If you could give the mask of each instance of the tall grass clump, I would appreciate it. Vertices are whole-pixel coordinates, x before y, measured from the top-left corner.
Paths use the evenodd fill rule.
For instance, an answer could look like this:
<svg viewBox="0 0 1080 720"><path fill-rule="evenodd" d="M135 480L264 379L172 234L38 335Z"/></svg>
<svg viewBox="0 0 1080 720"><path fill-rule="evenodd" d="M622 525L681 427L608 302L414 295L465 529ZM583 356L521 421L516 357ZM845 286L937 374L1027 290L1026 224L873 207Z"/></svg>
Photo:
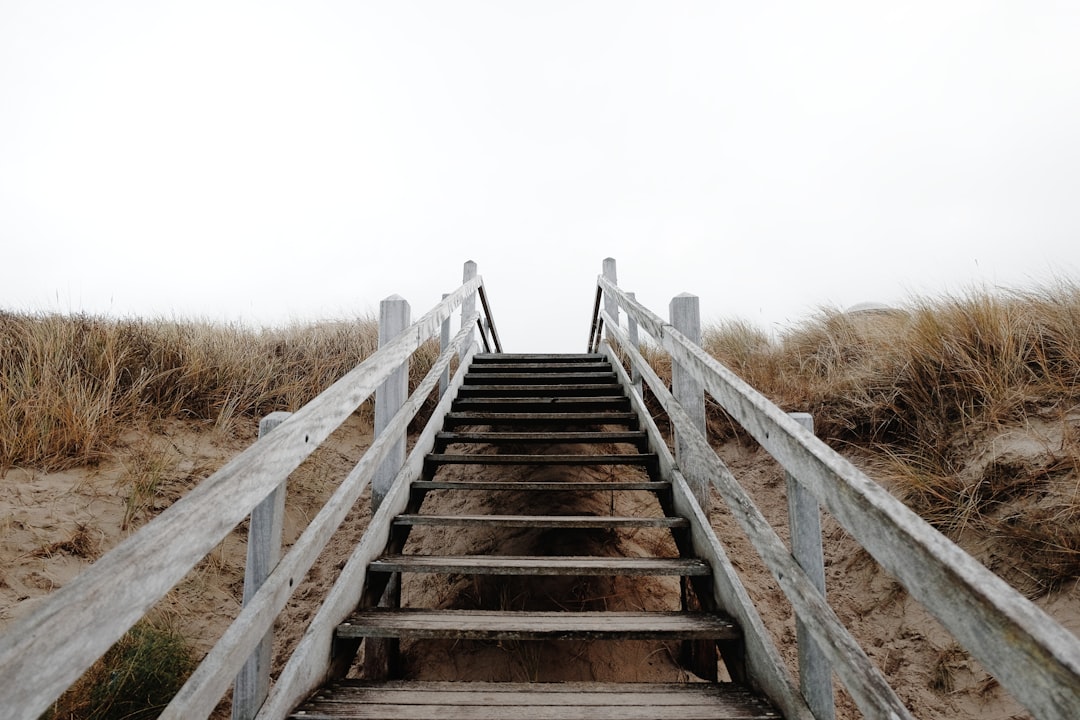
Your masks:
<svg viewBox="0 0 1080 720"><path fill-rule="evenodd" d="M1080 497L1077 493L1080 448L1075 441L1080 414L1080 284L1061 283L1042 290L1026 292L975 291L959 296L917 300L905 309L846 312L824 310L810 321L773 338L737 322L714 326L704 332L703 347L785 410L813 413L817 433L829 443L870 448L889 460L895 476L894 492L931 522L955 536L970 528L1014 545L1010 551L1022 557L1043 588L1060 577L1080 577ZM1064 440L1043 459L1024 466L995 461L975 472L971 466L973 455L993 432L1034 419L1061 424ZM721 434L739 433L718 408L711 405L710 428Z"/></svg>
<svg viewBox="0 0 1080 720"><path fill-rule="evenodd" d="M194 670L197 663L194 654L179 631L166 622L143 619L134 626L67 691L57 700L52 709L43 716L43 720L149 720L157 717Z"/></svg>
<svg viewBox="0 0 1080 720"><path fill-rule="evenodd" d="M263 330L193 321L112 320L84 315L18 314L0 311L0 470L13 465L28 465L52 469L99 461L124 428L139 419L175 417L227 423L236 416L257 416L276 410L296 410L377 350L377 323L371 317ZM424 373L436 354L427 349L414 356L413 375Z"/></svg>

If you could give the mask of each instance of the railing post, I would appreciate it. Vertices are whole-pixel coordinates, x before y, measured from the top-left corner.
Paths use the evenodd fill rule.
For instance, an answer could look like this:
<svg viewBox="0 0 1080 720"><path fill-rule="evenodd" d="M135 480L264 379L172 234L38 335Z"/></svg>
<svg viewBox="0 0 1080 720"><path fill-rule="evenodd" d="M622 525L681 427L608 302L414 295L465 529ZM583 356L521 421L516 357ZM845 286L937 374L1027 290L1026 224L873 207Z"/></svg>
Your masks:
<svg viewBox="0 0 1080 720"><path fill-rule="evenodd" d="M451 325L449 315L441 324L440 345L440 356L445 352L450 343L451 335ZM439 397L442 398L445 394L449 385L449 366L442 373L440 377L439 388ZM443 292L441 300L445 300L449 294Z"/></svg>
<svg viewBox="0 0 1080 720"><path fill-rule="evenodd" d="M638 324L633 314L628 312L628 336L630 343L635 350L639 350L640 346ZM636 365L632 365L631 370L631 378L634 388L639 396L643 396L643 379ZM628 296L632 299L636 300L636 294L633 292L627 292Z"/></svg>
<svg viewBox="0 0 1080 720"><path fill-rule="evenodd" d="M687 372L673 356L672 361L672 394L676 400L693 420L698 430L705 436L706 430L704 391L703 384ZM669 313L671 325L694 343L700 345L701 337L699 298L693 294L683 293L672 299L669 306ZM709 488L705 478L688 478L692 491L706 516L709 508ZM686 452L677 431L675 435L675 457L677 463L681 463Z"/></svg>
<svg viewBox="0 0 1080 720"><path fill-rule="evenodd" d="M788 472L786 476L792 554L820 592L825 595L825 579L820 517L820 511L816 498ZM835 713L831 667L817 642L813 639L801 620L796 616L797 643L799 656L799 680L802 693L817 720L833 720ZM806 413L791 413L790 416L806 429L813 432L813 417Z"/></svg>
<svg viewBox="0 0 1080 720"><path fill-rule="evenodd" d="M615 297L609 294L605 294L605 311L610 317L612 322L617 326L619 321L619 314L618 303ZM603 277L613 284L617 284L616 260L610 257L603 260L603 267L602 271ZM607 337L609 341L614 337L609 330Z"/></svg>
<svg viewBox="0 0 1080 720"><path fill-rule="evenodd" d="M408 398L409 362L407 358L376 390L374 436L378 438ZM397 295L393 295L380 302L378 339L380 348L396 337L410 325L410 304ZM393 480L405 460L406 443L404 435L394 445L372 478L372 511L376 511L389 490Z"/></svg>
<svg viewBox="0 0 1080 720"><path fill-rule="evenodd" d="M466 324L472 322L471 318L476 313L476 294L472 293L463 300L461 308L461 327L464 328ZM474 279L477 275L477 264L471 260L464 263L463 278L463 283L466 283ZM462 346L458 357L464 357L467 350L472 344L474 338L473 331L470 329L470 333L465 343Z"/></svg>
<svg viewBox="0 0 1080 720"><path fill-rule="evenodd" d="M280 560L282 531L286 491L285 482L283 482L252 510L249 526L243 597L243 604L247 605ZM267 697L273 645L273 629L266 634L236 676L232 704L232 720L252 720ZM287 412L273 412L260 420L258 436L262 438L292 415Z"/></svg>

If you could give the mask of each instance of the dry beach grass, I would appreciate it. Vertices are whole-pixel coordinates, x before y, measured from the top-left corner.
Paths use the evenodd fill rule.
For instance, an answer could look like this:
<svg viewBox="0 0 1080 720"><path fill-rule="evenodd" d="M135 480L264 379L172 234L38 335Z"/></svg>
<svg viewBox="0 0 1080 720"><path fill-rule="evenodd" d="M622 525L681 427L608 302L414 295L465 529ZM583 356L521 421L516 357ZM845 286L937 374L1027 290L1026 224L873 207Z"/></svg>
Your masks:
<svg viewBox="0 0 1080 720"><path fill-rule="evenodd" d="M904 309L854 312L827 311L775 338L746 323L728 322L706 329L704 344L708 350L787 411L811 412L819 434L934 524L1076 631L1080 613L1076 587L1080 564L1080 286L1062 284L1033 293L984 292L919 301ZM0 580L0 628L37 599L56 588L251 442L257 418L270 411L297 409L375 350L378 334L373 319L261 330L196 322L126 320L0 313L0 518L4 574ZM826 550L832 602L919 717L1008 718L1018 712L980 670L941 633L923 630L928 621L833 522L826 519ZM176 652L204 653L236 610L242 579L244 529L239 529L153 612L151 628L177 631L188 639ZM365 407L291 482L286 537L295 539L349 467L349 457L370 442L370 408ZM782 526L783 486L778 469L713 405L709 405L712 442L777 525ZM282 654L298 635L349 548L346 537L310 575L287 610ZM753 561L745 561L746 579L786 657L792 658L789 615L765 574L752 575ZM56 718L108 717L89 709L83 681L56 711ZM413 365L414 384L438 351L426 345ZM367 519L360 507L349 532L360 533ZM731 537L723 513L713 513L714 524ZM669 371L663 358L650 350L661 375ZM849 703L840 699L841 717L855 717ZM140 655L117 651L103 662ZM163 639L140 628L135 637Z"/></svg>

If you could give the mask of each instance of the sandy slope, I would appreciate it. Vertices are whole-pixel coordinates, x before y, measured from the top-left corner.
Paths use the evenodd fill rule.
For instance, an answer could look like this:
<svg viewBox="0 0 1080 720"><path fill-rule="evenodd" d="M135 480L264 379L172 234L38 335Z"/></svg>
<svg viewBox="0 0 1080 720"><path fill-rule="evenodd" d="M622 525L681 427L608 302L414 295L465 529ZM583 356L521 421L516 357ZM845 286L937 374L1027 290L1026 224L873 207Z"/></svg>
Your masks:
<svg viewBox="0 0 1080 720"><path fill-rule="evenodd" d="M0 629L56 588L255 439L252 428L238 424L227 431L181 422L168 422L130 432L110 463L54 474L13 468L0 482ZM951 638L828 517L824 521L829 600L917 717L1003 720L1024 715L979 666L956 647ZM610 679L662 680L686 677L675 663L672 649L643 643L629 650L589 649L580 644L501 645L419 643L405 648L408 671L417 677L440 678L472 676L506 680ZM678 594L669 581L598 580L569 587L512 585L502 589L469 579L407 580L404 601L415 606L432 606L462 598L478 607L513 606L543 608L571 596L579 608L664 609ZM209 647L240 608L245 532L242 525L186 578L154 611L173 619L201 652ZM370 427L354 417L290 479L286 543L293 542L370 440ZM415 532L409 543L418 551L441 546L454 553L495 548L506 555L540 546L557 553L560 544L597 554L622 550L635 554L669 554L675 551L670 541L638 530L621 536L557 537L523 533L499 541L490 534ZM783 597L714 496L713 524L735 562L786 660L795 665L793 617ZM278 624L277 670L368 521L366 495L346 522L345 528L301 585ZM787 525L783 475L761 451L729 442L719 451L779 529ZM465 500L433 493L425 510L512 512L524 499L509 492ZM1060 591L1037 602L1074 632L1080 633L1080 589L1071 582ZM588 501L596 512L630 513L642 509L640 497L597 494ZM858 717L848 697L838 693L839 717ZM141 482L143 493L132 491Z"/></svg>

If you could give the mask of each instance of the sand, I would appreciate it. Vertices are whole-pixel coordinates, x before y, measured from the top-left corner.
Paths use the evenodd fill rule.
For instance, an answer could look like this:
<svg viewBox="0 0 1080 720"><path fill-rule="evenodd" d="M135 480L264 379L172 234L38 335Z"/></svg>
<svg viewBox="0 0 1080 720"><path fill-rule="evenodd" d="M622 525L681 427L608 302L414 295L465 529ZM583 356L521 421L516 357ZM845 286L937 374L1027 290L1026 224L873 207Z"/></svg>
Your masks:
<svg viewBox="0 0 1080 720"><path fill-rule="evenodd" d="M239 420L226 429L175 420L132 429L107 463L55 473L11 468L0 481L0 630L79 572L254 440L254 423ZM823 522L829 602L917 717L1002 720L1027 716L953 639L828 516ZM424 678L483 677L499 680L627 679L645 681L690 679L675 661L673 648L647 643L619 650L571 643L514 646L473 643L418 643L404 648L408 673ZM678 593L671 581L599 579L568 587L495 587L459 578L406 580L403 596L407 605L428 606L464 599L478 607L511 606L545 608L556 598L572 597L579 608L664 609ZM200 654L209 648L240 609L246 532L242 524L153 610L176 624ZM369 423L355 416L290 479L284 542L293 543L371 439ZM451 552L480 551L494 547L505 554L542 545L557 553L560 542L597 553L673 554L671 540L642 530L602 537L538 537L524 533L499 541L489 534L427 530L415 532L409 542L417 550L441 546ZM715 495L710 519L732 558L786 662L795 667L794 621L785 599ZM369 520L369 499L365 493L334 541L298 589L277 623L276 674ZM783 537L787 534L784 475L762 451L730 441L717 449ZM1009 429L971 450L972 467L1007 450L1034 464L1052 440L1029 427ZM432 493L425 511L459 512L469 510L512 512L524 499L515 493L494 493L477 500ZM1037 597L1036 602L1072 632L1080 634L1080 588L1071 581L1055 592ZM599 512L659 512L639 498L599 494L591 499ZM970 538L971 549L1009 578L1018 566L978 538ZM838 718L860 717L845 692L837 690ZM856 453L851 459L888 484L876 459ZM227 699L215 716L226 717Z"/></svg>

